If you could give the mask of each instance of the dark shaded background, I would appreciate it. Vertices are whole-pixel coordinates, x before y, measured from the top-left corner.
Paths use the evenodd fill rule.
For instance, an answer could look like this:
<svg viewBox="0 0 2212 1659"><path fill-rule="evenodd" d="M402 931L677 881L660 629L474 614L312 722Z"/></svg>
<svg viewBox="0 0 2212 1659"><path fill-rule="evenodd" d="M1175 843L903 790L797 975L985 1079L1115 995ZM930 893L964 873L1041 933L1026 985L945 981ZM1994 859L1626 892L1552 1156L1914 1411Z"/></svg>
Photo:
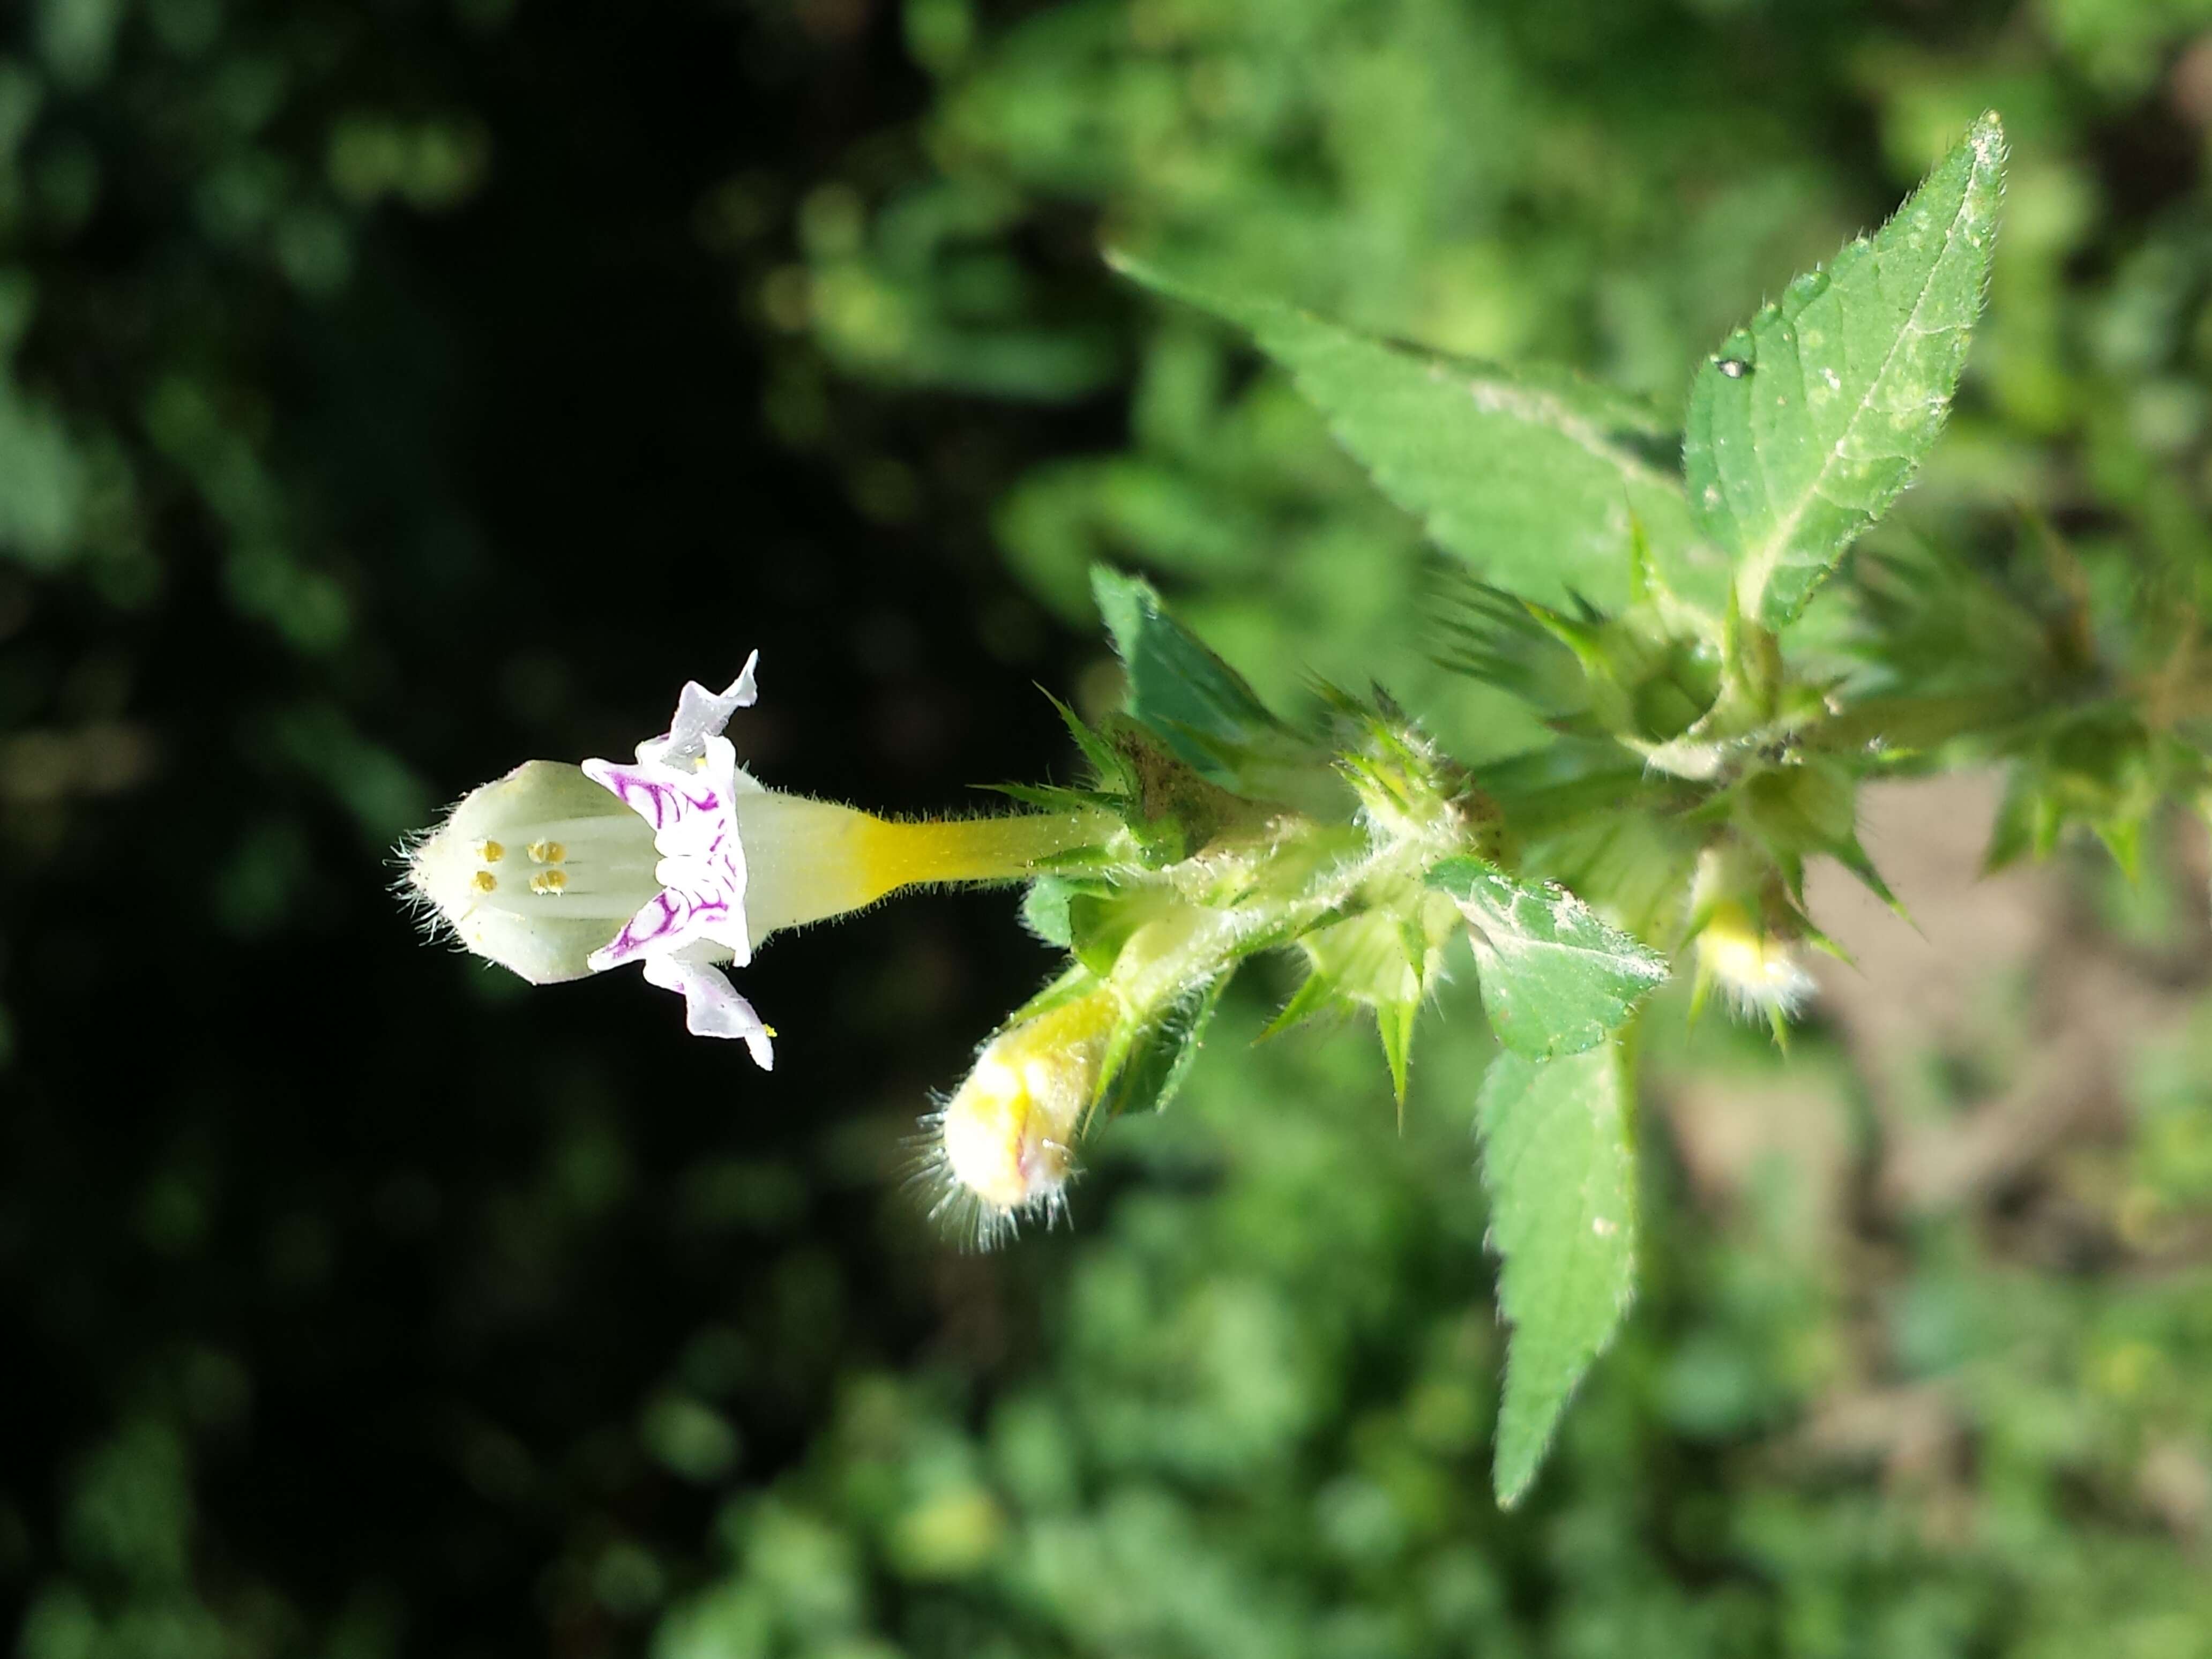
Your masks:
<svg viewBox="0 0 2212 1659"><path fill-rule="evenodd" d="M966 782L1035 775L1060 759L1059 723L1032 688L1070 649L995 569L977 510L1004 469L1055 439L1035 420L966 413L945 511L898 527L859 517L830 459L796 459L761 432L762 345L692 224L700 197L740 166L802 179L861 132L912 112L923 91L882 19L854 14L823 34L729 8L541 9L489 35L432 8L234 9L209 51L307 79L260 134L264 155L319 151L325 112L359 105L463 109L496 141L496 168L465 213L366 212L349 222L350 277L311 303L192 221L193 197L223 165L178 144L223 66L166 57L140 18L120 29L111 78L58 98L47 118L100 158L101 198L70 239L21 249L41 307L16 371L118 432L139 473L143 572L122 608L76 586L5 573L8 720L130 750L113 798L14 800L7 866L9 1379L4 1553L17 1595L52 1571L70 1462L137 1413L190 1425L214 1595L272 1583L312 1626L362 1594L403 1608L410 1650L532 1652L574 1611L550 1565L594 1528L697 1534L708 1499L641 1456L629 1425L685 1339L712 1321L746 1334L742 1416L749 1466L774 1469L818 1419L828 1378L858 1358L897 1364L933 1340L956 1278L1000 1270L943 1267L895 1188L914 1111L1048 962L987 897L886 913L859 937L787 939L760 998L784 1033L775 1076L682 1037L673 1003L613 982L526 998L459 957L425 951L392 896L391 842L439 803L529 754L620 753L664 718L684 678L726 676L757 643L767 696L742 736L781 785L905 811L958 805ZM289 641L240 601L257 557L327 586L336 621ZM145 435L161 398L191 403L173 439ZM923 415L884 421L917 449L932 441ZM234 496L265 540L241 555ZM1023 648L986 647L984 612ZM161 1504L135 1476L118 1504Z"/></svg>

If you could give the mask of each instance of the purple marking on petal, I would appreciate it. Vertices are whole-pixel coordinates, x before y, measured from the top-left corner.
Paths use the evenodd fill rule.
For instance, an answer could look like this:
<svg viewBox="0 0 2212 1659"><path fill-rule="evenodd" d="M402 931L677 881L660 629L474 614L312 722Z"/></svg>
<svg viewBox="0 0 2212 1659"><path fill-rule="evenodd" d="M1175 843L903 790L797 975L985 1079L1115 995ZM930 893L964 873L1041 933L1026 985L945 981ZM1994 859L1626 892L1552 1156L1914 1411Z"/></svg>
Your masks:
<svg viewBox="0 0 2212 1659"><path fill-rule="evenodd" d="M583 762L582 770L644 818L658 833L681 826L690 818L726 818L731 811L728 799L710 775L702 774L699 778L658 777L644 765L630 766L595 759Z"/></svg>
<svg viewBox="0 0 2212 1659"><path fill-rule="evenodd" d="M644 954L665 954L702 941L728 950L740 962L750 958L750 945L742 908L746 880L744 851L723 775L732 769L726 742L713 738L708 764L694 775L656 765L627 766L599 760L586 762L583 770L653 826L656 848L663 855L655 874L663 890L637 911L611 941L591 956L588 964L599 971Z"/></svg>
<svg viewBox="0 0 2212 1659"><path fill-rule="evenodd" d="M587 964L599 972L642 955L662 956L702 939L722 945L748 956L738 899L733 898L727 886L693 888L671 884L639 909L608 945L592 953ZM734 940L728 925L734 915L738 919Z"/></svg>
<svg viewBox="0 0 2212 1659"><path fill-rule="evenodd" d="M586 959L596 972L641 957L650 962L698 945L727 952L740 963L750 958L750 942L743 908L746 882L744 851L734 817L735 752L719 732L731 708L753 700L752 672L757 653L738 681L717 698L695 683L687 684L677 714L676 735L639 746L639 763L629 765L597 759L585 761L582 770L651 825L660 860L654 872L662 890L636 912L610 942ZM672 751L679 737L689 744L689 752Z"/></svg>

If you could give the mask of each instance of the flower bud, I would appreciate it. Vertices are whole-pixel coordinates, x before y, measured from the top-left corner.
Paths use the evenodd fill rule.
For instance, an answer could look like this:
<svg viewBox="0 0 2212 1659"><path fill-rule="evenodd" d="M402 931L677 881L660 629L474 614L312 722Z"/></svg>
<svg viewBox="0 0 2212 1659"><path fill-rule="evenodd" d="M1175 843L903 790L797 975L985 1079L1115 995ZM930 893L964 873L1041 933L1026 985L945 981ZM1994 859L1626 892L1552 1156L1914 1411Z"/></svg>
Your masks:
<svg viewBox="0 0 2212 1659"><path fill-rule="evenodd" d="M1799 1012L1815 988L1796 957L1800 920L1781 888L1778 876L1740 844L1709 848L1701 856L1692 890L1690 922L1695 935L1698 967L1694 1006L1700 1007L1717 988L1736 1013L1748 1019L1765 1019L1780 1037L1787 1020Z"/></svg>
<svg viewBox="0 0 2212 1659"><path fill-rule="evenodd" d="M926 1172L944 1188L932 1212L987 1249L1026 1215L1052 1216L1064 1206L1064 1188L1073 1170L1073 1144L1100 1087L1105 1058L1123 1012L1118 994L1103 986L1000 1032L984 1047L969 1076L927 1126L932 1133Z"/></svg>
<svg viewBox="0 0 2212 1659"><path fill-rule="evenodd" d="M1746 1018L1784 1018L1796 1015L1814 990L1814 982L1797 961L1790 941L1766 930L1744 904L1729 899L1715 905L1696 939L1700 991L1717 985L1736 1011Z"/></svg>

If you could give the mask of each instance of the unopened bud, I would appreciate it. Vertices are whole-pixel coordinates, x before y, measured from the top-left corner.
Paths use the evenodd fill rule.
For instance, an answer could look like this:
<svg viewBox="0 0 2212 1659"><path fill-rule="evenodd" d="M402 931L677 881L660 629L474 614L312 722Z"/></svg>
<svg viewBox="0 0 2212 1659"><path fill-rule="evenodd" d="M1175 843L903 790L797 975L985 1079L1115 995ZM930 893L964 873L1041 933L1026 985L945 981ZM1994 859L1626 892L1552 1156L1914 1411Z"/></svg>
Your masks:
<svg viewBox="0 0 2212 1659"><path fill-rule="evenodd" d="M1119 996L1103 986L1003 1031L985 1046L966 1080L926 1126L931 1133L925 1174L943 1188L932 1213L987 1249L1029 1215L1049 1218L1063 1207L1066 1185L1074 1170L1073 1146L1098 1089L1111 1037L1123 1017Z"/></svg>
<svg viewBox="0 0 2212 1659"><path fill-rule="evenodd" d="M1699 1006L1717 988L1735 1012L1747 1019L1765 1021L1781 1038L1788 1020L1800 1011L1816 988L1796 957L1802 920L1789 902L1778 873L1741 843L1709 848L1701 858L1692 891L1690 925L1694 931L1698 968L1695 1006Z"/></svg>
<svg viewBox="0 0 2212 1659"><path fill-rule="evenodd" d="M1731 900L1715 904L1696 940L1700 984L1718 987L1735 1010L1747 1018L1772 1018L1794 1017L1814 990L1814 981L1799 963L1791 942L1765 930L1743 904Z"/></svg>

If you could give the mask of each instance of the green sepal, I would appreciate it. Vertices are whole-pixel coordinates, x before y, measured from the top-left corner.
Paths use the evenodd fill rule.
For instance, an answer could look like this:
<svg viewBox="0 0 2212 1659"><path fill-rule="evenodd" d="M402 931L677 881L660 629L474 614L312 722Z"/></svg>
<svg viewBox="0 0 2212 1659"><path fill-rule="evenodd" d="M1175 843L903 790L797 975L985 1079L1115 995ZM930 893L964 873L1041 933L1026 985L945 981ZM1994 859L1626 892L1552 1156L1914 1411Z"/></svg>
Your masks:
<svg viewBox="0 0 2212 1659"><path fill-rule="evenodd" d="M1866 853L1856 832L1858 778L1845 763L1822 756L1808 756L1797 765L1753 774L1718 802L1774 861L1793 902L1802 908L1804 862L1810 855L1825 854L1839 863L1903 920L1911 920Z"/></svg>
<svg viewBox="0 0 2212 1659"><path fill-rule="evenodd" d="M1102 1084L1091 1115L1109 1118L1132 1113L1164 1110L1181 1091L1231 975L1224 974L1185 996L1162 1018L1139 1028L1125 1025L1115 1032L1102 1066Z"/></svg>
<svg viewBox="0 0 2212 1659"><path fill-rule="evenodd" d="M1118 887L1107 883L1089 884L1069 894L1066 910L1067 947L1079 961L1102 979L1110 976L1124 947L1136 932L1177 902L1171 893L1151 886Z"/></svg>
<svg viewBox="0 0 2212 1659"><path fill-rule="evenodd" d="M1593 697L1586 666L1574 648L1545 622L1543 607L1468 575L1454 567L1440 574L1437 665L1507 692L1554 728L1589 729Z"/></svg>
<svg viewBox="0 0 2212 1659"><path fill-rule="evenodd" d="M1414 1019L1441 962L1443 946L1459 923L1454 908L1420 888L1409 887L1395 903L1383 902L1312 926L1300 933L1296 941L1310 959L1310 972L1291 998L1261 1034L1262 1041L1322 1012L1370 1012L1376 1022L1398 1102L1403 1107Z"/></svg>
<svg viewBox="0 0 2212 1659"><path fill-rule="evenodd" d="M2027 857L2039 860L2048 855L2057 842L2058 821L2042 791L2038 788L2030 767L2021 763L2012 768L1981 865L1983 875L1993 874Z"/></svg>
<svg viewBox="0 0 2212 1659"><path fill-rule="evenodd" d="M1102 810L1117 813L1125 810L1128 803L1124 796L1052 785L1032 785L1009 782L972 786L1048 811Z"/></svg>
<svg viewBox="0 0 2212 1659"><path fill-rule="evenodd" d="M2100 820L2092 824L2093 832L2112 855L2131 886L2140 884L2144 823L2139 818Z"/></svg>
<svg viewBox="0 0 2212 1659"><path fill-rule="evenodd" d="M1915 927L1908 908L1887 884L1855 833L1839 843L1823 849L1902 921Z"/></svg>
<svg viewBox="0 0 2212 1659"><path fill-rule="evenodd" d="M1077 896L1102 896L1111 891L1110 884L1100 879L1045 875L1034 880L1023 897L1020 914L1024 925L1039 940L1066 949L1073 949L1073 933L1069 908Z"/></svg>
<svg viewBox="0 0 2212 1659"><path fill-rule="evenodd" d="M1401 1113L1407 1099L1410 1051L1419 1004L1419 1000L1403 1000L1375 1005L1374 1011L1378 1033L1392 1079L1395 1099Z"/></svg>
<svg viewBox="0 0 2212 1659"><path fill-rule="evenodd" d="M1335 980L1317 968L1310 969L1292 995L1260 1034L1260 1041L1270 1040L1338 1003L1350 1007L1349 1000L1340 999Z"/></svg>
<svg viewBox="0 0 2212 1659"><path fill-rule="evenodd" d="M1122 757L1102 734L1081 719L1071 707L1040 686L1091 769L1094 787L1106 793L1119 796L1133 792L1134 780L1129 775Z"/></svg>
<svg viewBox="0 0 2212 1659"><path fill-rule="evenodd" d="M1002 1033L1090 994L1098 987L1099 980L1079 963L1071 963L1061 973L1007 1016L997 1029Z"/></svg>

